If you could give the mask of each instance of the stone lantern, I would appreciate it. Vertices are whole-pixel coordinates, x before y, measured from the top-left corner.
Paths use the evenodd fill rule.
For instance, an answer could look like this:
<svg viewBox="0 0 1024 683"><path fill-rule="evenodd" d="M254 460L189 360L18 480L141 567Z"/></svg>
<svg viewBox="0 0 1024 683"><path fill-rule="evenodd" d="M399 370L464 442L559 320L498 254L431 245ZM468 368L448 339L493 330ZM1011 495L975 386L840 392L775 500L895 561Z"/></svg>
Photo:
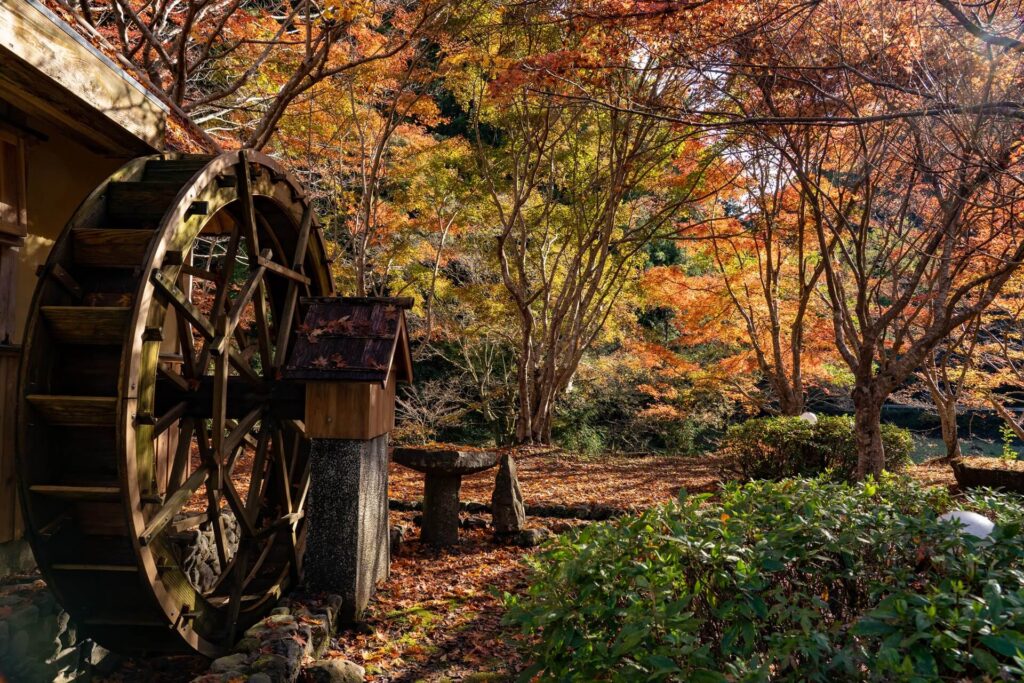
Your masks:
<svg viewBox="0 0 1024 683"><path fill-rule="evenodd" d="M321 297L304 300L307 312L284 371L284 379L301 380L305 385L305 428L310 440L311 483L306 508L308 527L304 565L305 583L310 589L338 593L343 599L341 618L355 621L365 609L377 582L388 576L390 559L388 515L388 438L393 426L397 382L412 382L412 364L404 311L413 305L410 298Z"/></svg>

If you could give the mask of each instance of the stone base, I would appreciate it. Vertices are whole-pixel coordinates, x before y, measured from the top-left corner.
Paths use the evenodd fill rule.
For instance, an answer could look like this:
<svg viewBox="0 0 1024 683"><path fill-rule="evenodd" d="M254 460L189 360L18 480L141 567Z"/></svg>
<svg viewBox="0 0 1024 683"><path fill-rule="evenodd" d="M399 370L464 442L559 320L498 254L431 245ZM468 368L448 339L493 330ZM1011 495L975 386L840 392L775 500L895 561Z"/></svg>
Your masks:
<svg viewBox="0 0 1024 683"><path fill-rule="evenodd" d="M339 617L344 622L358 620L375 589L376 583L389 576L388 476L387 433L371 440L312 439L311 448L311 485L306 505L307 535L304 568L305 582L309 589L339 594L343 600Z"/></svg>
<svg viewBox="0 0 1024 683"><path fill-rule="evenodd" d="M249 628L230 653L213 661L207 673L194 679L192 683L227 683L241 681L268 683L293 683L297 681L342 681L355 683L363 680L364 671L361 667L342 659L321 660L330 644L335 628L336 610L342 605L340 596L328 596L321 601L306 597L298 599L286 598L272 611L271 615Z"/></svg>
<svg viewBox="0 0 1024 683"><path fill-rule="evenodd" d="M33 554L27 540L16 540L5 543L0 543L0 577L32 571L36 566Z"/></svg>

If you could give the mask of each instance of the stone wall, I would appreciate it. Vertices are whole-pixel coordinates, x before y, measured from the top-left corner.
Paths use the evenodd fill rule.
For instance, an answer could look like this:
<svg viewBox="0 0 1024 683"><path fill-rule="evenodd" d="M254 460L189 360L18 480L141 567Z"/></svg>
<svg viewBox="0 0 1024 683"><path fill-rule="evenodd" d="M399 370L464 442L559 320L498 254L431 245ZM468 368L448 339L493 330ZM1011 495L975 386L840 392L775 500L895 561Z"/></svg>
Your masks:
<svg viewBox="0 0 1024 683"><path fill-rule="evenodd" d="M7 576L0 584L0 679L28 683L60 682L89 679L94 674L108 673L118 665L120 659L89 640L79 640L74 624L70 622L69 615L62 610L37 573Z"/></svg>

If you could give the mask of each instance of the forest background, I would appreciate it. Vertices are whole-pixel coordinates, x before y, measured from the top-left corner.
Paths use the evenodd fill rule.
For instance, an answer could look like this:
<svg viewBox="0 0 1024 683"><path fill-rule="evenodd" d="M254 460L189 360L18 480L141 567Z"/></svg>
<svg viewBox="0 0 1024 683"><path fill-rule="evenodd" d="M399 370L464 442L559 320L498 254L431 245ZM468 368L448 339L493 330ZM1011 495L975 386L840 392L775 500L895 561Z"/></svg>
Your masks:
<svg viewBox="0 0 1024 683"><path fill-rule="evenodd" d="M101 41L175 110L201 127L211 148L253 147L282 159L311 189L327 235L341 292L363 296L411 296L417 382L401 394L399 439L499 443L553 442L578 451L695 453L712 446L727 424L746 415L815 411L855 414L860 476L882 469L879 423L885 405L903 404L928 414L949 455L960 451L965 410L994 411L1020 437L1013 394L1024 385L1021 331L1024 243L1022 218L1023 16L1015 3L987 0L966 5L949 0L693 0L533 0L509 3L480 0L51 0L51 5Z"/></svg>

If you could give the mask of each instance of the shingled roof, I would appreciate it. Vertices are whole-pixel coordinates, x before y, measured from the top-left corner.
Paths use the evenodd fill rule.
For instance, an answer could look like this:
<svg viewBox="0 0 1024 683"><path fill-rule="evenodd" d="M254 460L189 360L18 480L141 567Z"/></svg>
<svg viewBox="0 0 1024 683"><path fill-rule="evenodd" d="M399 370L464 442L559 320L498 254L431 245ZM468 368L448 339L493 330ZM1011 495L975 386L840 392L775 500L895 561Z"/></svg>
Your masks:
<svg viewBox="0 0 1024 683"><path fill-rule="evenodd" d="M287 379L386 383L393 373L397 373L397 380L405 382L412 382L412 364L404 311L412 306L411 298L318 297L302 299L307 310L282 376Z"/></svg>

